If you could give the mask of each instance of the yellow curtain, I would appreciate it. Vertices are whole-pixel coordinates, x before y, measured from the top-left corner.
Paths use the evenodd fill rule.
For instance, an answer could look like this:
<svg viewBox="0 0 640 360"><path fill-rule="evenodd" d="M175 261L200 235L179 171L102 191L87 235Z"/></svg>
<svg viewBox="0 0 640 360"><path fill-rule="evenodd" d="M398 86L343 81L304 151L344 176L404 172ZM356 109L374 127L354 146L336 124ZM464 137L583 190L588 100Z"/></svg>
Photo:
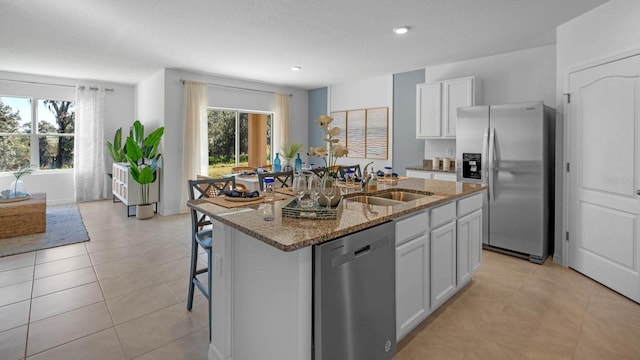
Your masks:
<svg viewBox="0 0 640 360"><path fill-rule="evenodd" d="M287 94L274 94L274 102L275 124L274 126L276 135L274 141L273 152L279 152L281 147L285 144L289 142L289 126L290 122L289 115L290 117L289 104L290 96Z"/></svg>
<svg viewBox="0 0 640 360"><path fill-rule="evenodd" d="M207 168L202 159L207 157L206 143L207 103L207 84L193 81L184 81L184 93L185 115L183 126L183 172L181 210L187 213L186 203L189 199L187 183L188 180L195 179L198 174L208 175L206 171ZM205 140L201 139L204 135Z"/></svg>

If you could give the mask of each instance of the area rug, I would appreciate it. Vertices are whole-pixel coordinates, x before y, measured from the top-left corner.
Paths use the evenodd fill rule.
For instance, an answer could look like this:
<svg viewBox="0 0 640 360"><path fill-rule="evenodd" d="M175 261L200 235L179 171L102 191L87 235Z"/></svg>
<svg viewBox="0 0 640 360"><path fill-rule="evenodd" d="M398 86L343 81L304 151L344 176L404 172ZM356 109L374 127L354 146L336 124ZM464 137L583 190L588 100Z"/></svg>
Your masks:
<svg viewBox="0 0 640 360"><path fill-rule="evenodd" d="M47 206L46 211L46 232L2 239L0 239L0 257L23 253L82 242L88 241L90 239L77 206L74 204L65 204L67 205Z"/></svg>

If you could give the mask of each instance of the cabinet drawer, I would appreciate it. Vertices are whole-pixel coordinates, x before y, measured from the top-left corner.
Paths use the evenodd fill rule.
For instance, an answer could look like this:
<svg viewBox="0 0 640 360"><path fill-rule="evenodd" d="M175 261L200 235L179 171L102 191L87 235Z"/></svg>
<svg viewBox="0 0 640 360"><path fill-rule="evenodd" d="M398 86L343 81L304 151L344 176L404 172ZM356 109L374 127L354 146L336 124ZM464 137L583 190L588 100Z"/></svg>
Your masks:
<svg viewBox="0 0 640 360"><path fill-rule="evenodd" d="M434 228L449 221L454 219L456 216L456 203L452 202L433 209L431 211L431 227Z"/></svg>
<svg viewBox="0 0 640 360"><path fill-rule="evenodd" d="M462 199L458 201L458 216L462 216L482 208L483 202L483 193L478 193L478 194Z"/></svg>
<svg viewBox="0 0 640 360"><path fill-rule="evenodd" d="M408 240L424 232L428 231L429 227L429 213L427 210L422 212L400 220L396 221L396 245L399 245Z"/></svg>

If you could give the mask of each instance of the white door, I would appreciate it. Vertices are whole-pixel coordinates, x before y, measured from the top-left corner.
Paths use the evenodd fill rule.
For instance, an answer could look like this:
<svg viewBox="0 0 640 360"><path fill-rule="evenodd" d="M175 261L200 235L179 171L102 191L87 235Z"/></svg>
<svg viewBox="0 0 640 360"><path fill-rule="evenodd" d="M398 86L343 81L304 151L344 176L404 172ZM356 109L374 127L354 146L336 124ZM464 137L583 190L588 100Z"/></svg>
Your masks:
<svg viewBox="0 0 640 360"><path fill-rule="evenodd" d="M570 101L569 108L569 152L570 156L569 191L569 266L640 303L640 245L638 241L640 205L640 156L640 55L630 57L569 74Z"/></svg>

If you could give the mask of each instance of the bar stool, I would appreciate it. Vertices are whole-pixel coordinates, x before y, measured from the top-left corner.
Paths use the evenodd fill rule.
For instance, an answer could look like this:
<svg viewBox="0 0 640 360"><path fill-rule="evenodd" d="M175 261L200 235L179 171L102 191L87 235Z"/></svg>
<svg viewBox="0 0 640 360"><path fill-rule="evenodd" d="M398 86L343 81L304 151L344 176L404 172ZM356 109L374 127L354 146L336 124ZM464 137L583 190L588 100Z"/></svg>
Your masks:
<svg viewBox="0 0 640 360"><path fill-rule="evenodd" d="M208 300L209 339L211 342L211 315L212 285L212 246L213 236L210 219L205 215L191 209L191 219L192 245L190 269L190 276L187 306L188 311L192 311L194 292L194 287L198 288ZM231 177L230 178L197 180L188 180L189 197L191 201L222 194L222 190L235 188L235 178ZM207 254L207 268L197 269L198 251L199 247L203 248ZM207 272L207 284L206 288L196 276Z"/></svg>

